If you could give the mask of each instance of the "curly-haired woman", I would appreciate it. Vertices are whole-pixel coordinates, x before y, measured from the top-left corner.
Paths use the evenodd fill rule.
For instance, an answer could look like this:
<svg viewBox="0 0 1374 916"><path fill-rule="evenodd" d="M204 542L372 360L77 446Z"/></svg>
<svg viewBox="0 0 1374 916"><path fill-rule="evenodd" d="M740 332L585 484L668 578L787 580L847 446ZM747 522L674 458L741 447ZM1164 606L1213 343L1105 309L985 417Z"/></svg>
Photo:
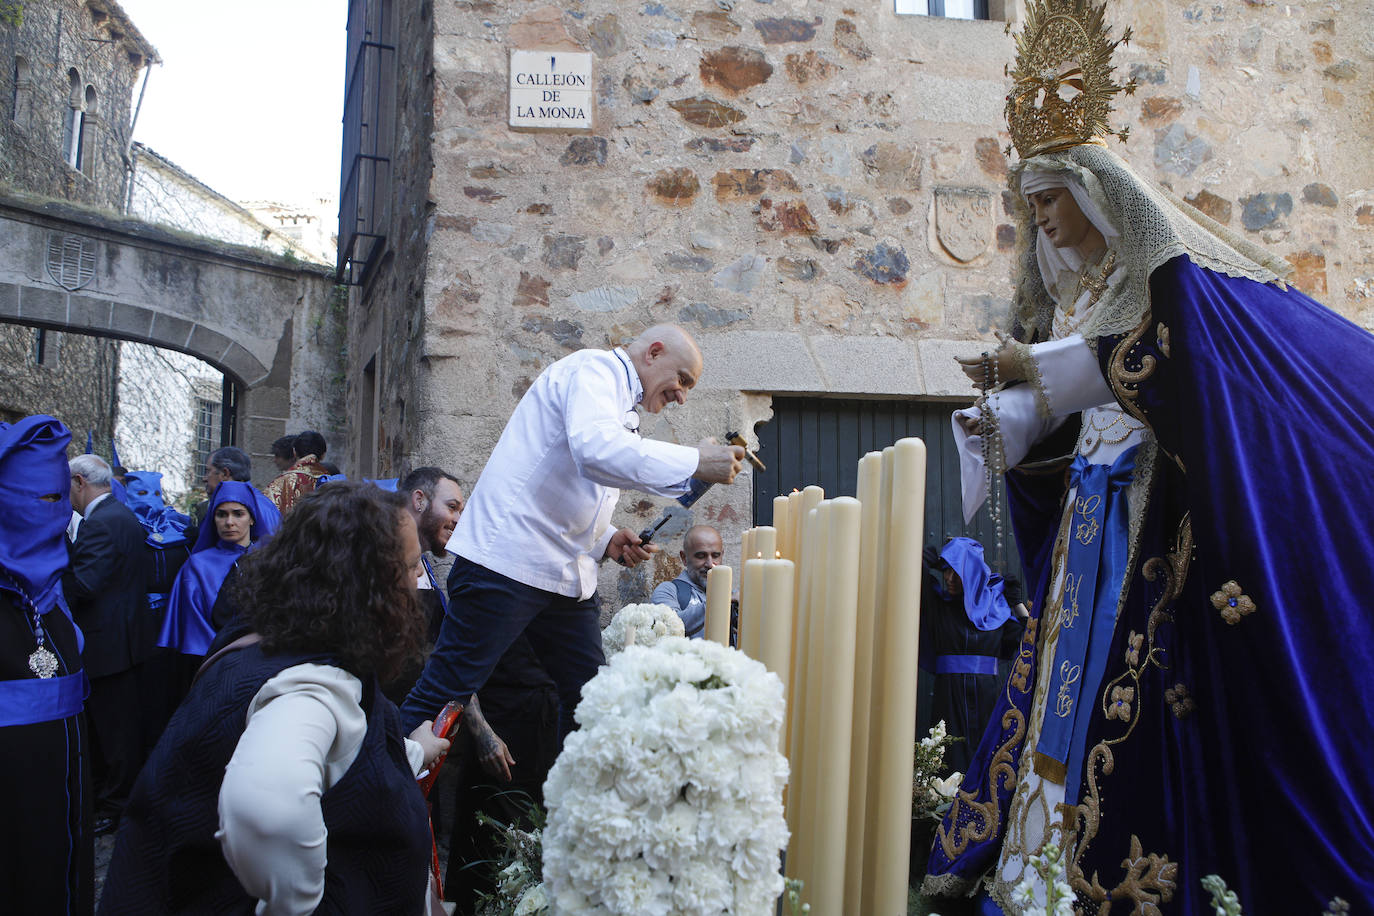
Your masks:
<svg viewBox="0 0 1374 916"><path fill-rule="evenodd" d="M101 906L101 913L252 912L267 914L344 913L419 913L425 903L429 846L427 814L414 776L449 744L431 734L428 721L404 739L395 707L377 688L421 648L425 625L414 594L421 553L415 526L400 497L370 486L337 481L301 502L270 541L242 561L237 597L256 632L211 657L139 777L118 837Z"/></svg>

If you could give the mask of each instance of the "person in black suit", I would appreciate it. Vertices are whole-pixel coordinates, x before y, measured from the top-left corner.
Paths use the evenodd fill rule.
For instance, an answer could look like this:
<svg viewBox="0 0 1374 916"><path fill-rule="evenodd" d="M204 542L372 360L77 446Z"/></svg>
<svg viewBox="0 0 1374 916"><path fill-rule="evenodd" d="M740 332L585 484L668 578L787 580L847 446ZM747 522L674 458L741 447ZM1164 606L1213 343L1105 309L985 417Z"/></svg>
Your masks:
<svg viewBox="0 0 1374 916"><path fill-rule="evenodd" d="M63 578L63 590L86 642L81 657L91 685L87 708L92 734L92 771L97 805L95 833L110 832L116 825L143 759L137 667L151 654L158 630L147 600L147 586L152 569L145 543L146 531L131 511L111 496L112 469L103 459L87 453L71 460L70 498L73 508L83 516L73 543L69 544L70 566Z"/></svg>

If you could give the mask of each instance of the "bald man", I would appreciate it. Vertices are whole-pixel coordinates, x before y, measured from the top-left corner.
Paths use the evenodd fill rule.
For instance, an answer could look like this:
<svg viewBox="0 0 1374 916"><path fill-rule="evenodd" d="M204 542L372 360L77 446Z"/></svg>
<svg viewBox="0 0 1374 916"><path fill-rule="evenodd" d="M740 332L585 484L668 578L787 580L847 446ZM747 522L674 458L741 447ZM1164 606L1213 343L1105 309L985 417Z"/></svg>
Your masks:
<svg viewBox="0 0 1374 916"><path fill-rule="evenodd" d="M710 569L721 564L723 557L723 543L719 531L712 526L698 525L689 529L684 536L680 553L683 569L676 579L660 583L653 591L651 598L652 603L665 605L674 609L682 620L687 638L703 637L707 578Z"/></svg>
<svg viewBox="0 0 1374 916"><path fill-rule="evenodd" d="M693 447L639 438L639 409L656 414L669 404L683 404L702 374L702 354L690 334L676 325L660 325L647 329L625 348L577 351L546 368L522 397L477 482L446 550L457 557L448 578L449 607L429 662L402 707L403 719L416 725L433 716L449 699L465 700L484 685L507 648L523 632L560 692L560 740L573 726L572 714L583 686L603 663L596 596L597 563L608 558L633 567L657 548L642 544L632 529L611 526L611 516L622 487L673 498L685 492L692 477L711 483L732 483L742 464L743 449L706 440Z"/></svg>

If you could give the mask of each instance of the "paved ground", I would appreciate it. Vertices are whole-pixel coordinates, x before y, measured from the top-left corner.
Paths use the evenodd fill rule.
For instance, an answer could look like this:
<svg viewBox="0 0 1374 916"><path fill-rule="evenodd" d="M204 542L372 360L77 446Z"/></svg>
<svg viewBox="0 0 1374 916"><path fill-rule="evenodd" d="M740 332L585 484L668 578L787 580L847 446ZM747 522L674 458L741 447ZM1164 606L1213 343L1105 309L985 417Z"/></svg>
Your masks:
<svg viewBox="0 0 1374 916"><path fill-rule="evenodd" d="M112 833L95 839L95 889L97 906L103 887L106 873L108 869L113 849L115 835Z"/></svg>

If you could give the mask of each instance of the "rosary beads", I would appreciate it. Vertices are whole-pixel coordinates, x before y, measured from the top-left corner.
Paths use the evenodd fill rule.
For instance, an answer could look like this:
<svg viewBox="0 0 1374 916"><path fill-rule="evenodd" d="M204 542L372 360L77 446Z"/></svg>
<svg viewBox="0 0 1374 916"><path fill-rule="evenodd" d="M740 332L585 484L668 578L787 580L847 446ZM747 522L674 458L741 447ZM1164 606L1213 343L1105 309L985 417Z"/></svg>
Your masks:
<svg viewBox="0 0 1374 916"><path fill-rule="evenodd" d="M996 555L1000 560L1004 553L1004 528L1002 506L1002 492L1005 457L999 419L990 402L990 396L999 386L999 360L995 354L986 351L982 352L982 369L979 404L981 417L981 451L988 484L988 503L990 516L994 527Z"/></svg>

